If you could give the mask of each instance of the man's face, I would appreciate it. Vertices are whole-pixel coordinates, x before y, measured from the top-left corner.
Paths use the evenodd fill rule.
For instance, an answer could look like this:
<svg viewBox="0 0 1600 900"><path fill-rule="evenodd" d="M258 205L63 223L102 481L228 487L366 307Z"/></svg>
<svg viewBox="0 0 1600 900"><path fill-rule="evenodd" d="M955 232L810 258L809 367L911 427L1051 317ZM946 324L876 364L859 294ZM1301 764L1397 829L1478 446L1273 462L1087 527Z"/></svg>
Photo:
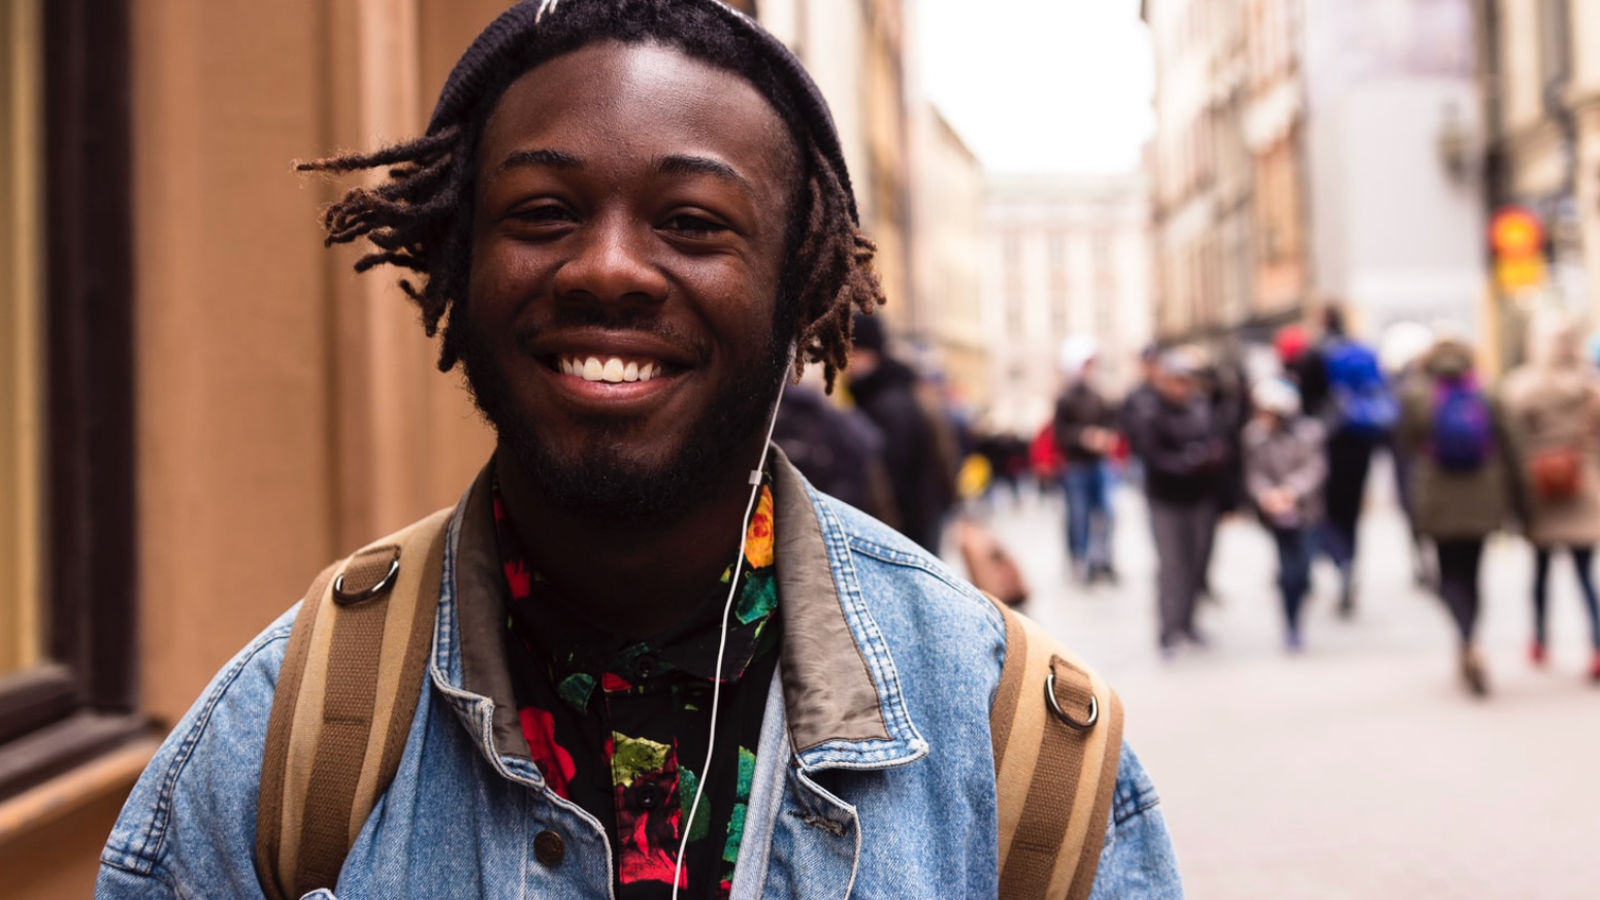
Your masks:
<svg viewBox="0 0 1600 900"><path fill-rule="evenodd" d="M1187 403L1194 395L1196 388L1196 383L1193 377L1186 373L1162 371L1158 375L1155 384L1159 392L1169 401L1175 403Z"/></svg>
<svg viewBox="0 0 1600 900"><path fill-rule="evenodd" d="M463 360L478 403L497 428L502 443L553 504L597 518L671 516L734 465L752 464L733 455L757 442L786 366L792 328L776 320L788 214L798 163L790 133L765 99L744 79L662 46L604 42L544 62L511 84L494 107L480 142Z"/></svg>

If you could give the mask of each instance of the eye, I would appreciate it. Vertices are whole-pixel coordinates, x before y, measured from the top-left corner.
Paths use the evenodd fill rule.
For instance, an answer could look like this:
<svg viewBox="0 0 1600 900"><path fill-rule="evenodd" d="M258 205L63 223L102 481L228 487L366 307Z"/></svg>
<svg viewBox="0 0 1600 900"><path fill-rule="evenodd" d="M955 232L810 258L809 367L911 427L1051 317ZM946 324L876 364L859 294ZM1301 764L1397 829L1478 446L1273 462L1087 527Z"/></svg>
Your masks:
<svg viewBox="0 0 1600 900"><path fill-rule="evenodd" d="M730 231L727 226L707 216L689 213L679 213L668 218L662 225L663 229L688 237L707 237Z"/></svg>
<svg viewBox="0 0 1600 900"><path fill-rule="evenodd" d="M509 219L532 224L553 224L573 221L573 216L569 210L561 204L553 203L543 203L538 205L519 207L508 214Z"/></svg>

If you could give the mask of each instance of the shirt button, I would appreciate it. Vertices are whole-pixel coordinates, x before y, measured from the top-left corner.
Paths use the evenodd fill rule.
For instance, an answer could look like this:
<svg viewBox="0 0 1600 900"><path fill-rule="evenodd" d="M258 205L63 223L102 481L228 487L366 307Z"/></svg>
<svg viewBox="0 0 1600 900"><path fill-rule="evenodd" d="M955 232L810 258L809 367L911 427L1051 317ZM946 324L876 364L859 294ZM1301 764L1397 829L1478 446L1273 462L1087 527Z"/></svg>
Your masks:
<svg viewBox="0 0 1600 900"><path fill-rule="evenodd" d="M656 808L662 800L662 793L660 787L653 783L644 783L636 791L636 805L643 810L651 810Z"/></svg>
<svg viewBox="0 0 1600 900"><path fill-rule="evenodd" d="M553 868L559 866L564 859L565 851L564 841L559 834L551 830L543 830L537 834L534 840L535 857L539 862L547 867Z"/></svg>

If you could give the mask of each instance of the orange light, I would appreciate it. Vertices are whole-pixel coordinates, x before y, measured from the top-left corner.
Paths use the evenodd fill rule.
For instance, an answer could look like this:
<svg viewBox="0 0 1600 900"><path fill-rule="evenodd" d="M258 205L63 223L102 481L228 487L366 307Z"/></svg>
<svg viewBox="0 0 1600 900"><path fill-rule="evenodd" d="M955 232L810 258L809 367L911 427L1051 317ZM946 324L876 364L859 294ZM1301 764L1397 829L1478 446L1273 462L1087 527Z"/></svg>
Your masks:
<svg viewBox="0 0 1600 900"><path fill-rule="evenodd" d="M1528 257L1542 253L1544 234L1542 224L1533 213L1522 207L1504 207L1493 216L1489 229L1489 243L1496 255L1502 259Z"/></svg>

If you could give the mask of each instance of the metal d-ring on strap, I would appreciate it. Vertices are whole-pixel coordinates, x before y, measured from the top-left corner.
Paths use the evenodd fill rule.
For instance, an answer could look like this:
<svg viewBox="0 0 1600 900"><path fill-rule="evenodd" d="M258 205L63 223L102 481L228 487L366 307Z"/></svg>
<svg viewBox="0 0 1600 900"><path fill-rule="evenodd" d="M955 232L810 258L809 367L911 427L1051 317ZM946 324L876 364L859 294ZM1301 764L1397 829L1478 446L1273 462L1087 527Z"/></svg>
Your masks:
<svg viewBox="0 0 1600 900"><path fill-rule="evenodd" d="M1097 723L1099 715L1098 698L1091 693L1088 713L1085 721L1079 722L1062 710L1055 696L1055 687L1056 675L1053 667L1045 681L1045 694L1048 706L1056 717L1069 726L1080 731L1088 731Z"/></svg>
<svg viewBox="0 0 1600 900"><path fill-rule="evenodd" d="M398 556L391 561L388 571L385 575L370 587L362 591L353 593L346 592L344 588L344 573L342 572L335 578L332 589L335 600L343 604L352 604L375 597L389 589L394 583L397 578L400 566Z"/></svg>

